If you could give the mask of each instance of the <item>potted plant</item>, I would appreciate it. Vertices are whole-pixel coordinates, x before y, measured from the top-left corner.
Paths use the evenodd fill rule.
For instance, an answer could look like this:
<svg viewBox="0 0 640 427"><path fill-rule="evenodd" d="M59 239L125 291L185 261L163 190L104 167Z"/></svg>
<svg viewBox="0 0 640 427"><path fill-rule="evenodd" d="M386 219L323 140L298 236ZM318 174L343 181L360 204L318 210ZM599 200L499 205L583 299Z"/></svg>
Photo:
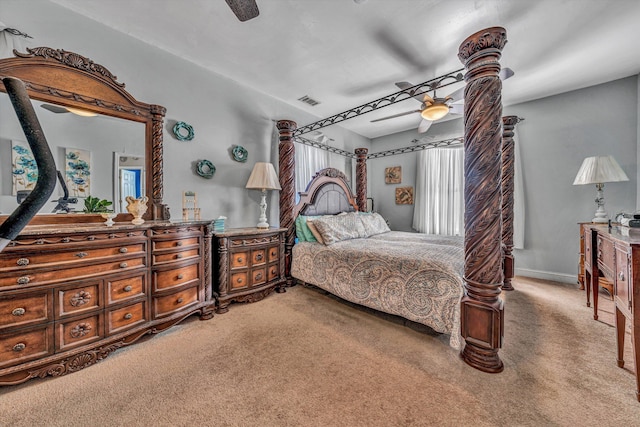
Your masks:
<svg viewBox="0 0 640 427"><path fill-rule="evenodd" d="M84 213L106 213L113 211L108 207L112 205L112 202L105 199L101 199L97 197L88 196L84 201Z"/></svg>

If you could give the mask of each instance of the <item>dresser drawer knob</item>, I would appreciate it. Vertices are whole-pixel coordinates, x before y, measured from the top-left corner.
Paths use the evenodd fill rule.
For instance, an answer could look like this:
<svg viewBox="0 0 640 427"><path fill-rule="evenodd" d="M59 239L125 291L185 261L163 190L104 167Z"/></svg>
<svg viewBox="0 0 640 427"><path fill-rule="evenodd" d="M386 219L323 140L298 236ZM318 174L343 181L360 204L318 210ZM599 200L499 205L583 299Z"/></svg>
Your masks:
<svg viewBox="0 0 640 427"><path fill-rule="evenodd" d="M130 285L128 285L123 288L124 292L131 292L132 290L132 286Z"/></svg>
<svg viewBox="0 0 640 427"><path fill-rule="evenodd" d="M242 263L243 262L243 258L242 257L238 257L237 260L238 263Z"/></svg>
<svg viewBox="0 0 640 427"><path fill-rule="evenodd" d="M126 313L124 316L124 319L128 320L132 318L134 316L130 313Z"/></svg>
<svg viewBox="0 0 640 427"><path fill-rule="evenodd" d="M88 254L85 252L78 252L80 253L76 253L75 256L79 258L83 258L87 256Z"/></svg>
<svg viewBox="0 0 640 427"><path fill-rule="evenodd" d="M29 265L30 262L28 258L19 258L16 263L19 266L25 266Z"/></svg>
<svg viewBox="0 0 640 427"><path fill-rule="evenodd" d="M258 273L257 275L256 273L255 279L257 280L261 280L263 276L262 273Z"/></svg>
<svg viewBox="0 0 640 427"><path fill-rule="evenodd" d="M119 250L120 253L126 253L128 252L128 248L124 247L121 247Z"/></svg>
<svg viewBox="0 0 640 427"><path fill-rule="evenodd" d="M22 276L17 279L17 284L22 285L28 284L30 281L30 277L26 276Z"/></svg>
<svg viewBox="0 0 640 427"><path fill-rule="evenodd" d="M625 280L625 276L623 271L619 272L618 277L620 281L624 281Z"/></svg>
<svg viewBox="0 0 640 427"><path fill-rule="evenodd" d="M27 346L23 343L19 343L15 345L14 344L13 348L12 348L14 352L19 352L23 351L26 347Z"/></svg>
<svg viewBox="0 0 640 427"><path fill-rule="evenodd" d="M597 256L600 260L602 257L602 251L600 250L598 250Z"/></svg>
<svg viewBox="0 0 640 427"><path fill-rule="evenodd" d="M125 262L121 262L123 263L120 263L119 267L121 268L125 268L129 265Z"/></svg>
<svg viewBox="0 0 640 427"><path fill-rule="evenodd" d="M69 303L74 307L79 307L86 304L90 301L92 297L90 293L86 291L80 291L72 296L69 300Z"/></svg>
<svg viewBox="0 0 640 427"><path fill-rule="evenodd" d="M15 316L23 316L26 312L25 308L16 308L12 311L12 315Z"/></svg>
<svg viewBox="0 0 640 427"><path fill-rule="evenodd" d="M272 250L271 253L270 253L272 257L273 257L277 256L277 252L276 250Z"/></svg>
<svg viewBox="0 0 640 427"><path fill-rule="evenodd" d="M184 301L183 298L178 298L177 301L178 304L184 303L182 302Z"/></svg>
<svg viewBox="0 0 640 427"><path fill-rule="evenodd" d="M178 254L177 253L176 258L179 259L183 258L183 254Z"/></svg>
<svg viewBox="0 0 640 427"><path fill-rule="evenodd" d="M237 281L237 283L243 283L243 279L241 278L239 278L235 281Z"/></svg>
<svg viewBox="0 0 640 427"><path fill-rule="evenodd" d="M176 246L182 246L183 244L183 242L182 241L178 241L177 243L176 241Z"/></svg>
<svg viewBox="0 0 640 427"><path fill-rule="evenodd" d="M271 270L271 274L274 275L278 274L277 273L277 268L273 267Z"/></svg>
<svg viewBox="0 0 640 427"><path fill-rule="evenodd" d="M264 254L261 253L257 254L255 258L257 261L261 261L263 259L263 255Z"/></svg>
<svg viewBox="0 0 640 427"><path fill-rule="evenodd" d="M177 279L181 280L182 278L183 280L184 276L182 273L177 275Z"/></svg>

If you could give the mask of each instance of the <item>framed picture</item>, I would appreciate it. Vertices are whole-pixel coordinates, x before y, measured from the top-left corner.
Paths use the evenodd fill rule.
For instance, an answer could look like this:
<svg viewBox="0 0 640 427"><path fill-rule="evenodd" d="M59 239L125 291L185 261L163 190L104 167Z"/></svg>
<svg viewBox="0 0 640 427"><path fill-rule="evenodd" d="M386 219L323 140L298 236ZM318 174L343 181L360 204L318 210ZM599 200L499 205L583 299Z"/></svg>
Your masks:
<svg viewBox="0 0 640 427"><path fill-rule="evenodd" d="M385 183L390 184L397 184L401 183L402 174L401 171L401 166L396 166L392 167L389 167L385 168Z"/></svg>
<svg viewBox="0 0 640 427"><path fill-rule="evenodd" d="M11 141L12 149L12 178L13 182L12 191L12 195L17 195L19 191L30 191L34 189L38 176L38 169L30 147L27 142L13 140Z"/></svg>
<svg viewBox="0 0 640 427"><path fill-rule="evenodd" d="M65 168L66 184L70 194L73 197L86 197L90 195L91 171L91 155L90 151L73 148L65 148Z"/></svg>
<svg viewBox="0 0 640 427"><path fill-rule="evenodd" d="M395 191L396 204L406 204L411 205L414 203L413 198L413 187L397 187Z"/></svg>

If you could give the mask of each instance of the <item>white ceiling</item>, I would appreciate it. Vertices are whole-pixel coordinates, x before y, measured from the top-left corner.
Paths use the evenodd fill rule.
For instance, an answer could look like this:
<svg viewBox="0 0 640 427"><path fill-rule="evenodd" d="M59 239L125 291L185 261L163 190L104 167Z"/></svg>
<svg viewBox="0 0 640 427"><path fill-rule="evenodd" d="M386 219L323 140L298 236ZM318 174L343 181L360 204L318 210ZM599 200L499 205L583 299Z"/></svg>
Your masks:
<svg viewBox="0 0 640 427"><path fill-rule="evenodd" d="M503 104L507 106L640 73L640 56L637 45L640 35L640 0L358 0L257 0L260 16L243 23L237 20L224 0L51 0L56 3L243 84L323 118L396 92L394 82L405 80L418 84L463 67L457 56L460 43L476 31L493 26L506 28L508 41L500 62L517 73L503 84ZM371 138L417 127L421 117L417 114L376 123L369 120L420 107L415 100L409 99L398 104L342 123L344 127ZM296 100L305 95L321 102L313 108ZM444 89L448 94L461 84Z"/></svg>

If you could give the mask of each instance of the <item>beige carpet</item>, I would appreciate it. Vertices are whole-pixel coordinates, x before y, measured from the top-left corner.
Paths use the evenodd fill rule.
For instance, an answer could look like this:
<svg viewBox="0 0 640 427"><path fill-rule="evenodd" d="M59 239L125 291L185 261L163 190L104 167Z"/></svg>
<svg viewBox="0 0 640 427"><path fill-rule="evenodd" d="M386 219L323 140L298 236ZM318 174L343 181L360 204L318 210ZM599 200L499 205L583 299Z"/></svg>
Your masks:
<svg viewBox="0 0 640 427"><path fill-rule="evenodd" d="M506 367L502 374L485 374L466 365L448 345L448 337L421 332L345 304L314 290L296 286L284 294L275 294L258 303L232 305L228 313L203 322L195 318L140 344L117 352L99 364L65 377L31 381L19 386L0 388L0 426L415 426L625 426L640 425L640 404L635 397L635 381L631 371L616 367L614 328L591 318L591 310L584 305L584 294L575 287L517 278L514 291L506 294L506 330L504 346L500 353ZM602 297L605 311L611 305Z"/></svg>

